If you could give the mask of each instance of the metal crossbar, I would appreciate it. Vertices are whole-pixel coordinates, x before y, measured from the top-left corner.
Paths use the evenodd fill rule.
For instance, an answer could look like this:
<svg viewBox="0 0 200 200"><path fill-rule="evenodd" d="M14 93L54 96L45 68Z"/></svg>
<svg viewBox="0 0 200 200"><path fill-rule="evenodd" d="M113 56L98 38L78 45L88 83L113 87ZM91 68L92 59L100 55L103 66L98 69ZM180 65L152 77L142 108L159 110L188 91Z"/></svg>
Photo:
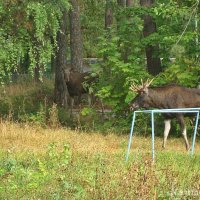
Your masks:
<svg viewBox="0 0 200 200"><path fill-rule="evenodd" d="M196 119L194 133L192 143L191 155L195 154L194 153L194 149L196 137L198 125L199 117L200 107L198 108L185 108L167 109L162 109L146 110L134 111L133 116L132 123L131 127L129 140L127 152L126 157L126 161L128 161L128 157L129 157L132 140L134 127L136 117L136 113L150 113L151 115L151 119L152 137L152 159L154 162L155 158L155 149L154 145L155 141L154 124L154 113L192 113L196 114Z"/></svg>

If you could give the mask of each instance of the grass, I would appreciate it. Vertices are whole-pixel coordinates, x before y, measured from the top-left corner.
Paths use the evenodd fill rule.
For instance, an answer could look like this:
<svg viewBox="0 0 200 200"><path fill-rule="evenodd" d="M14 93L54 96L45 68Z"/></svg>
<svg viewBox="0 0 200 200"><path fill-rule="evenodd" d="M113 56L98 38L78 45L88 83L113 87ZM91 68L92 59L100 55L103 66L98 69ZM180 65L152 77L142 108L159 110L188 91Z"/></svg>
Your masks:
<svg viewBox="0 0 200 200"><path fill-rule="evenodd" d="M156 137L156 162L152 164L151 157L151 138L136 136L133 141L130 158L127 164L125 158L128 140L128 135L117 135L113 134L103 135L99 133L87 133L69 130L65 128L51 129L31 126L27 124L20 124L7 121L0 121L0 133L1 137L0 144L0 199L79 199L83 200L100 199L158 199L199 199L200 195L200 146L197 142L195 148L196 155L191 158L185 150L184 143L182 138L170 138L168 142L166 151L161 149L162 139Z"/></svg>

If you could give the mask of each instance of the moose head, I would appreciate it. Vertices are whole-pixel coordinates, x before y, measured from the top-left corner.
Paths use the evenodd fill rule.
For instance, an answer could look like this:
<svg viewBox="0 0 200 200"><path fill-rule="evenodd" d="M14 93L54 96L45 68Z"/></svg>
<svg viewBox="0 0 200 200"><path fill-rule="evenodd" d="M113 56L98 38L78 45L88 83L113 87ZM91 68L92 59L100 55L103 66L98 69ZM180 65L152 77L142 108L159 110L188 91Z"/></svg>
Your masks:
<svg viewBox="0 0 200 200"><path fill-rule="evenodd" d="M132 110L132 111L140 107L146 108L150 107L151 99L149 97L149 87L153 80L154 79L149 80L148 78L146 82L144 82L141 78L141 85L137 85L134 83L130 86L130 90L134 92L135 93L137 93L137 96L131 101L129 105L130 105L130 110Z"/></svg>

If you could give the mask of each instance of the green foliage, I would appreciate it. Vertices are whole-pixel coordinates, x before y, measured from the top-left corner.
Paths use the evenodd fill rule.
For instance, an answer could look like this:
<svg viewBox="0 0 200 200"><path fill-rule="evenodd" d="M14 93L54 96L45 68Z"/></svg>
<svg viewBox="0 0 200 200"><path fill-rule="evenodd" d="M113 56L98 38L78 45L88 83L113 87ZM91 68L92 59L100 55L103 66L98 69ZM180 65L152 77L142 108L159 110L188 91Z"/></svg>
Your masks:
<svg viewBox="0 0 200 200"><path fill-rule="evenodd" d="M175 1L166 1L163 3L162 1L158 1L152 9L152 13L151 13L154 18L157 25L157 35L155 39L159 41L160 47L161 56L164 61L164 65L168 66L170 64L169 57L174 57L182 60L187 59L194 61L199 52L199 48L195 41L198 36L199 38L199 34L195 27L195 20L199 20L199 17L197 3L196 1L185 1L182 3L178 3Z"/></svg>
<svg viewBox="0 0 200 200"><path fill-rule="evenodd" d="M0 186L1 190L0 191L0 198L6 199L27 198L33 198L39 195L46 198L54 195L52 193L48 194L45 194L45 186L48 187L49 183L53 184L54 180L62 180L66 175L59 173L67 169L67 165L68 166L71 159L71 152L69 147L67 144L63 145L62 150L58 152L55 144L50 144L47 153L42 157L38 157L33 154L25 155L28 157L24 157L22 154L20 157L14 157L10 151L5 157L1 156L1 160L0 164L1 168L0 175L2 180Z"/></svg>
<svg viewBox="0 0 200 200"><path fill-rule="evenodd" d="M106 59L103 65L102 64L103 71L98 84L100 88L97 93L97 94L104 102L112 107L115 112L119 111L124 109L130 100L131 93L129 93L129 88L131 81L136 80L143 78L148 77L148 75L145 70L143 66L141 66L141 62L140 58L136 59L130 58L134 61L125 62L121 56L120 50L118 46L120 42L120 37L116 36L110 37L112 38L105 39L105 37L101 38L100 44L101 48L100 51L101 55L106 55Z"/></svg>
<svg viewBox="0 0 200 200"><path fill-rule="evenodd" d="M151 76L147 72L144 52L144 48L148 45L152 45L159 44L160 52L160 56L162 59L163 72L161 73L154 79L153 86L157 86L174 83L190 87L195 87L198 85L200 74L199 60L197 47L195 44L195 40L198 35L195 29L194 22L194 17L197 12L197 19L199 19L197 11L197 5L195 1L190 2L186 1L180 3L173 1L157 1L152 8L141 8L140 6L130 7L119 7L115 4L110 4L116 19L113 23L112 27L107 30L102 30L102 36L99 37L98 46L98 57L103 58L103 62L99 66L101 72L100 75L100 79L95 89L98 97L102 99L105 104L110 108L114 114L115 118L109 118L104 124L107 130L109 129L127 130L128 124L131 118L128 114L128 104L135 95L129 91L129 87L132 81L140 84L140 79L146 79ZM157 26L157 32L152 34L145 38L142 37L143 25L142 16L147 14L151 15Z"/></svg>
<svg viewBox="0 0 200 200"><path fill-rule="evenodd" d="M156 162L152 163L151 159L148 152L142 152L134 151L128 163L125 162L123 153L94 153L90 154L85 152L79 153L70 148L68 144L60 145L51 143L42 155L28 152L18 153L14 151L0 152L0 199L81 199L85 200L94 199L103 199L107 200L122 199L167 199L176 198L187 199L199 197L199 175L200 157L196 156L192 158L186 154L171 152L160 152L156 154Z"/></svg>
<svg viewBox="0 0 200 200"><path fill-rule="evenodd" d="M99 48L99 57L103 57L105 59L101 65L102 71L99 82L97 88L97 94L103 101L107 105L111 108L115 115L122 116L126 115L128 109L127 105L129 101L133 98L134 94L129 91L129 87L132 81L143 79L147 78L149 76L144 66L144 59L142 46L141 41L141 32L143 28L142 22L141 18L130 9L118 9L115 14L118 20L116 26L114 23L113 27L108 30L104 31L103 36L99 38L98 46Z"/></svg>
<svg viewBox="0 0 200 200"><path fill-rule="evenodd" d="M159 56L162 60L163 72L158 75L153 82L153 86L175 83L186 86L195 87L199 84L200 71L199 62L199 45L197 45L199 35L199 31L195 27L195 20L199 21L200 17L198 12L199 6L197 1L193 0L176 1L166 0L157 0L151 8L142 8L137 2L131 7L121 7L115 0L109 1L85 0L78 2L80 6L81 26L84 51L84 57L98 57L101 61L99 65L100 77L99 82L94 86L90 87L90 92L95 92L99 98L103 101L107 108L112 110L112 114L108 115L109 120L105 124L105 130L111 128L115 127L120 130L126 130L131 119L128 109L128 104L135 95L129 91L129 87L132 81L139 83L140 79L145 79L151 76L147 73L144 48L148 45L152 45L159 44ZM59 28L59 24L63 11L70 8L70 4L68 0L51 1L47 0L25 1L15 0L17 1L0 1L0 19L1 23L0 34L0 77L0 82L5 84L5 79L11 80L12 73L30 72L32 75L36 66L40 67L40 79L45 71L57 46L56 41L56 35ZM9 116L13 115L13 119L20 119L20 121L31 121L35 123L46 123L54 125L61 123L62 125L77 124L63 108L52 108L52 98L50 103L46 105L45 100L38 102L33 94L19 95L12 98L7 98L1 99L0 111L2 116ZM78 116L83 120L83 127L89 128L100 122L98 114L87 108ZM143 16L148 14L151 15L156 24L157 32L152 34L147 37L143 38ZM106 5L112 9L113 15L113 23L111 27L105 30L104 18ZM84 117L89 119L88 125L84 122ZM45 94L51 91L43 91ZM169 58L174 58L172 62Z"/></svg>
<svg viewBox="0 0 200 200"><path fill-rule="evenodd" d="M170 64L168 68L166 68L164 72L155 78L154 85L160 85L176 83L177 84L188 87L194 87L194 88L198 86L200 79L199 80L200 74L200 67L199 63L196 63L192 60L186 60L188 59L182 60L178 60L173 63Z"/></svg>
<svg viewBox="0 0 200 200"><path fill-rule="evenodd" d="M36 65L40 67L40 71L41 75L45 70L48 63L50 63L52 55L56 46L56 35L59 28L59 23L62 13L63 9L69 9L69 4L67 0L53 1L43 0L45 1L27 1L23 2L19 1L10 1L12 2L2 1L0 3L1 12L0 19L2 23L0 31L0 46L2 47L0 51L0 79L1 83L6 77L11 75L11 72L16 71L20 72L20 65L26 60L27 53L29 60L30 64L28 69L32 75Z"/></svg>
<svg viewBox="0 0 200 200"><path fill-rule="evenodd" d="M57 111L54 112L57 112L58 116L59 123L58 125L60 124L64 126L74 127L73 126L74 124L72 119L70 115L70 112L65 109L61 107L57 107Z"/></svg>
<svg viewBox="0 0 200 200"><path fill-rule="evenodd" d="M27 121L31 121L30 122L35 124L36 125L45 125L46 123L46 113L44 108L42 104L41 104L39 108L39 112L38 110L35 114L31 113L30 112L30 116L27 116Z"/></svg>
<svg viewBox="0 0 200 200"><path fill-rule="evenodd" d="M102 32L104 29L104 11L105 1L89 0L84 0L79 2L81 10L81 21L83 40L83 51L84 57L96 57L97 53L98 53L98 49L96 45L98 41L98 37L101 36Z"/></svg>
<svg viewBox="0 0 200 200"><path fill-rule="evenodd" d="M51 84L47 81L48 80L44 81L42 85L38 84L33 85L31 80L25 80L27 81L17 83L15 82L6 87L1 87L0 90L1 96L4 95L2 96L4 97L0 98L1 103L0 108L0 114L3 119L8 118L11 120L22 122L28 122L39 125L45 126L46 124L46 120L49 115L48 114L48 110L52 105L52 98L53 100L52 93L53 89ZM53 117L53 115L50 116Z"/></svg>

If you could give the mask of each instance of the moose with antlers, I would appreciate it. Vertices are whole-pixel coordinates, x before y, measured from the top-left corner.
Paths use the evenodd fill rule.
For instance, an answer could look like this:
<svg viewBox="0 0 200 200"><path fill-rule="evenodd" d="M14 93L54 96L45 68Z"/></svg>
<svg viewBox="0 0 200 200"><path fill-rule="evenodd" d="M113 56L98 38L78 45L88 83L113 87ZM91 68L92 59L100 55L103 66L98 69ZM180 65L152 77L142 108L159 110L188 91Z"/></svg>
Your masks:
<svg viewBox="0 0 200 200"><path fill-rule="evenodd" d="M137 93L137 95L130 103L130 110L134 110L140 107L144 108L148 108L152 107L153 108L164 109L181 108L185 108L200 107L200 89L192 88L188 88L176 85L169 85L161 87L157 87L153 88L149 87L153 80L152 78L152 80L148 80L144 83L141 79L141 85L137 85L133 83L130 88L132 91ZM181 113L167 113L162 115L165 117L165 128L164 133L163 148L167 147L166 146L167 139L171 126L171 119L173 118L177 118L179 125L180 123L181 132L183 136L185 141L186 149L189 150L190 146L187 137L186 126L184 120L184 116L187 114Z"/></svg>

